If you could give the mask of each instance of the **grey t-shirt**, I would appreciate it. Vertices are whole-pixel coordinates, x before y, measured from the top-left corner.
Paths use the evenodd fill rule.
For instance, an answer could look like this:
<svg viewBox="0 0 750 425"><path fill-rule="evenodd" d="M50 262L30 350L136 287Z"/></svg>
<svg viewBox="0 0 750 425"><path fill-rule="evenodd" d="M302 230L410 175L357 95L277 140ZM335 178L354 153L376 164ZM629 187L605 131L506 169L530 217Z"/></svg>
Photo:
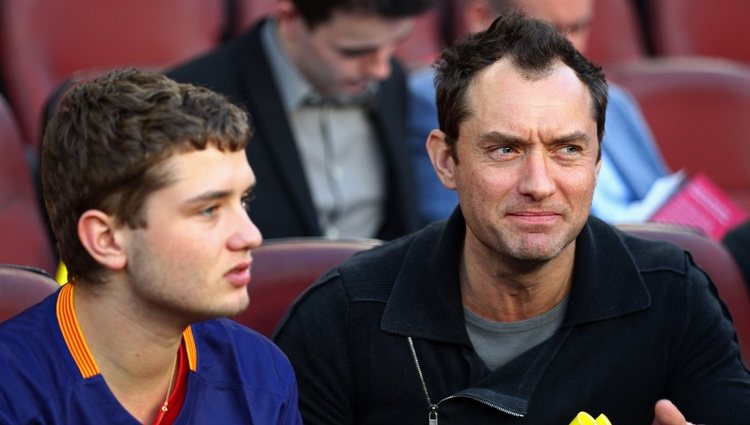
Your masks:
<svg viewBox="0 0 750 425"><path fill-rule="evenodd" d="M554 334L562 322L567 305L568 297L544 314L529 319L512 322L498 322L484 319L464 307L464 312L467 332L474 347L479 356L490 370L494 370L504 365L522 353L544 341Z"/></svg>

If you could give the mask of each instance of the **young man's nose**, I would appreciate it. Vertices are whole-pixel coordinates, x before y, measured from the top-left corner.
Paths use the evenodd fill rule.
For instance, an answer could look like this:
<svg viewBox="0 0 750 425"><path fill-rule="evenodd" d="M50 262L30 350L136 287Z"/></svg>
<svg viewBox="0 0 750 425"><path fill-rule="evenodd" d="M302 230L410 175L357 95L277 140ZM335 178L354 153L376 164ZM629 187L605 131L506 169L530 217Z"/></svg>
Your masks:
<svg viewBox="0 0 750 425"><path fill-rule="evenodd" d="M258 247L261 243L263 239L261 232L251 219L246 211L243 208L237 215L236 221L234 225L234 231L229 240L229 247L233 250L250 250Z"/></svg>

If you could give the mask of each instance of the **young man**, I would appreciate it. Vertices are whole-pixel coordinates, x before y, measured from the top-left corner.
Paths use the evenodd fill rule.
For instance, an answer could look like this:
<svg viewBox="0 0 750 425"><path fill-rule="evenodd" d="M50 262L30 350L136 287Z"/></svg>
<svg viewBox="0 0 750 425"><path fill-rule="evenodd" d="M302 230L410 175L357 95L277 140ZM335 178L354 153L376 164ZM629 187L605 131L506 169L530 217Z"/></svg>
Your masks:
<svg viewBox="0 0 750 425"><path fill-rule="evenodd" d="M72 279L55 294L0 326L0 424L208 424L300 424L294 373L284 355L264 337L223 317L237 314L249 305L247 286L251 282L252 249L261 244L262 236L246 213L256 180L243 151L251 133L245 113L219 95L202 88L176 83L163 75L130 70L120 70L75 88L66 96L46 132L41 162L44 197L61 256Z"/></svg>
<svg viewBox="0 0 750 425"><path fill-rule="evenodd" d="M406 146L407 92L404 71L392 58L396 46L410 31L416 16L429 8L435 0L278 0L275 15L262 20L245 34L205 56L180 66L168 74L175 79L208 87L226 95L249 111L255 124L253 142L248 147L248 156L260 183L255 191L259 206L251 211L251 217L267 238L300 236L367 237L391 239L417 229L418 224L414 180Z"/></svg>
<svg viewBox="0 0 750 425"><path fill-rule="evenodd" d="M630 95L617 86L610 85L605 134L603 142L602 165L593 199L592 214L610 223L640 221L644 219L643 202L655 182L669 173L648 127L637 105ZM434 73L430 68L413 73L409 81L411 98L409 132L409 146L417 177L421 217L424 222L447 218L458 203L456 192L446 189L435 176L428 156L425 151L425 141L430 131L437 126L435 103ZM585 54L589 38L589 31L594 11L594 0L466 0L462 11L467 29L471 33L483 30L499 15L519 8L528 16L548 21L567 37L577 49Z"/></svg>
<svg viewBox="0 0 750 425"><path fill-rule="evenodd" d="M586 60L563 35L544 22L511 14L441 55L436 80L440 129L431 133L426 147L442 184L458 191L460 205L447 222L437 222L410 236L357 255L327 275L299 299L274 337L298 372L301 410L306 424L415 424L435 420L442 424L569 424L579 411L606 415L613 424L652 424L685 424L679 410L697 423L730 424L750 416L750 375L742 364L734 328L716 294L716 288L685 252L670 244L636 239L589 215L600 162L600 148L608 88L601 70Z"/></svg>

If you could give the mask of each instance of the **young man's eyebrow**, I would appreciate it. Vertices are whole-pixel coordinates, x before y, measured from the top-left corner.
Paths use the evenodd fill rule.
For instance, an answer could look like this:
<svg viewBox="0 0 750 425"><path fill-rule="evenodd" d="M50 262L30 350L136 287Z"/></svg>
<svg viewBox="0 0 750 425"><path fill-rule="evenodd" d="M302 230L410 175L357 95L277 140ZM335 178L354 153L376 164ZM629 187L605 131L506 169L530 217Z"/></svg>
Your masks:
<svg viewBox="0 0 750 425"><path fill-rule="evenodd" d="M216 190L202 193L198 195L188 199L184 202L187 204L196 204L205 202L209 201L213 201L226 198L232 195L233 191L231 190ZM249 186L245 190L241 192L241 195L244 196L252 192L255 188L255 182Z"/></svg>
<svg viewBox="0 0 750 425"><path fill-rule="evenodd" d="M205 192L193 197L186 200L185 203L188 204L197 204L209 201L213 201L226 198L231 195L232 191L226 190L218 190L212 191Z"/></svg>

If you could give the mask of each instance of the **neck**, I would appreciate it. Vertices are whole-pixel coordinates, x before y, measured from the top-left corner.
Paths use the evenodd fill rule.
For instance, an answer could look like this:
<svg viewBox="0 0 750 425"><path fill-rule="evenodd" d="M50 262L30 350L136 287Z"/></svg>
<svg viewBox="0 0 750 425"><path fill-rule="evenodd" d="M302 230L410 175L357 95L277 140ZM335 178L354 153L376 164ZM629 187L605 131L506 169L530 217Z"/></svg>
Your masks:
<svg viewBox="0 0 750 425"><path fill-rule="evenodd" d="M532 265L526 264L518 264L518 260L508 260L482 249L466 254L466 248L459 267L459 276L463 305L477 315L489 320L506 322L523 320L545 313L561 302L569 292L572 282L573 257L575 248L572 243L559 256L552 260Z"/></svg>
<svg viewBox="0 0 750 425"><path fill-rule="evenodd" d="M138 304L114 293L112 289L116 284L95 285L78 283L74 297L75 309L82 333L105 381L115 397L128 412L143 423L152 422L156 413L163 403L169 387L175 378L173 370L185 325L175 324L166 325L142 308L136 308Z"/></svg>

